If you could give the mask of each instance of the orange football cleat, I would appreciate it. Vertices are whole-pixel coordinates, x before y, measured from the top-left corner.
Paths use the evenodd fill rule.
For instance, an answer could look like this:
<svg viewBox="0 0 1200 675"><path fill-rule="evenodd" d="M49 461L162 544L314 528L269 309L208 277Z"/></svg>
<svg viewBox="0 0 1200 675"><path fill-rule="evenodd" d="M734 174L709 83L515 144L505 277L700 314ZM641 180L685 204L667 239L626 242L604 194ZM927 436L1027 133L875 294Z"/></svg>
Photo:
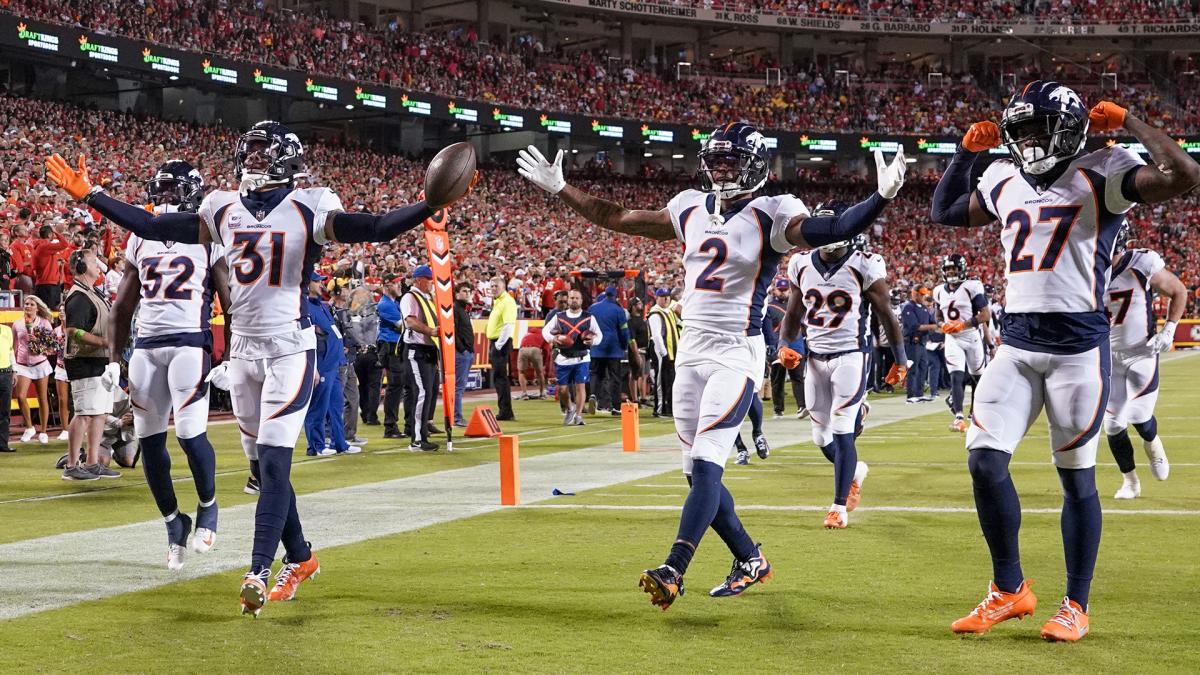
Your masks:
<svg viewBox="0 0 1200 675"><path fill-rule="evenodd" d="M1076 642L1089 633L1089 615L1080 605L1068 598L1064 598L1056 615L1043 625L1041 632L1041 637L1049 641Z"/></svg>
<svg viewBox="0 0 1200 675"><path fill-rule="evenodd" d="M989 593L985 598L970 614L952 623L951 630L955 633L967 633L982 634L987 632L996 624L1012 618L1022 619L1027 616L1032 616L1037 604L1036 596L1031 592L1032 581L1026 579L1016 593L1001 592L994 583L989 584Z"/></svg>
<svg viewBox="0 0 1200 675"><path fill-rule="evenodd" d="M969 426L963 417L956 417L950 426L950 430L962 433L966 432Z"/></svg>
<svg viewBox="0 0 1200 675"><path fill-rule="evenodd" d="M860 503L862 486L868 473L868 465L860 460L856 465L855 475L854 475L847 498L846 509L847 512L854 511Z"/></svg>
<svg viewBox="0 0 1200 675"><path fill-rule="evenodd" d="M846 515L835 509L831 509L825 517L823 525L825 529L845 529L848 524ZM852 491L853 494L853 486Z"/></svg>
<svg viewBox="0 0 1200 675"><path fill-rule="evenodd" d="M270 569L264 569L257 574L249 572L244 576L241 587L240 598L241 614L249 613L256 619L267 601L267 594L266 583L269 579Z"/></svg>
<svg viewBox="0 0 1200 675"><path fill-rule="evenodd" d="M309 560L297 563L288 562L285 555L284 564L276 578L276 583L270 592L269 598L270 602L288 601L292 600L300 584L306 580L316 577L320 571L320 566L316 554L313 552Z"/></svg>

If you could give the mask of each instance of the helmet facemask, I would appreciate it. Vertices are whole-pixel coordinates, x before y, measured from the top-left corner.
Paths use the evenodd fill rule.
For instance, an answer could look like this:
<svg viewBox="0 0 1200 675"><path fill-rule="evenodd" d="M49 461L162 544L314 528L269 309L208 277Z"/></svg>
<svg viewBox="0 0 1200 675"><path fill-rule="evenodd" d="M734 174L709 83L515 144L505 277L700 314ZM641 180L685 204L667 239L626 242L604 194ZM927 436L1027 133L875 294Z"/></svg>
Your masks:
<svg viewBox="0 0 1200 675"><path fill-rule="evenodd" d="M762 157L740 148L736 148L728 141L710 140L699 155L699 173L703 190L707 192L715 192L720 199L729 199L758 190L765 184L768 174L766 162Z"/></svg>
<svg viewBox="0 0 1200 675"><path fill-rule="evenodd" d="M285 136L266 132L266 130L255 128L245 133L239 138L235 153L235 171L239 178L241 191L246 192L288 185L292 183L295 177L304 176L303 150L298 140L290 133Z"/></svg>
<svg viewBox="0 0 1200 675"><path fill-rule="evenodd" d="M1062 161L1069 160L1079 153L1085 143L1088 124L1086 120L1080 125L1072 116L1059 114L1034 114L1033 105L1026 103L1016 103L1006 108L1000 127L1002 139L1015 163L1026 173L1032 175L1041 175L1050 171Z"/></svg>

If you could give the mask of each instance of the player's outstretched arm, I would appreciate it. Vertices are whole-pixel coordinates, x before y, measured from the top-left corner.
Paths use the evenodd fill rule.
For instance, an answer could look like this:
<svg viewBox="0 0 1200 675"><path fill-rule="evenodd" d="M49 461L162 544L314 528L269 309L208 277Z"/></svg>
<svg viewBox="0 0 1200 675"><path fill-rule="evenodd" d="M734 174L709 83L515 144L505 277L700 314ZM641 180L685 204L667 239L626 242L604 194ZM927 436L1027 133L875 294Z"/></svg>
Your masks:
<svg viewBox="0 0 1200 675"><path fill-rule="evenodd" d="M108 319L109 323L107 332L110 363L121 363L125 347L128 343L133 316L139 303L141 291L139 273L136 265L127 259L125 269Z"/></svg>
<svg viewBox="0 0 1200 675"><path fill-rule="evenodd" d="M336 212L327 217L325 224L325 236L327 240L342 243L378 243L389 242L404 233L417 227L434 214L434 210L422 199L421 201L380 214Z"/></svg>
<svg viewBox="0 0 1200 675"><path fill-rule="evenodd" d="M519 174L542 189L557 196L575 211L591 222L613 231L665 241L676 237L669 211L630 210L617 203L596 197L567 184L563 176L562 165L563 151L559 151L553 163L549 162L536 147L532 145L520 152L517 161Z"/></svg>
<svg viewBox="0 0 1200 675"><path fill-rule="evenodd" d="M223 330L225 351L227 355L232 336L232 316L230 312L231 300L229 286L229 267L223 256L211 267L210 278L213 289L216 293L223 316Z"/></svg>
<svg viewBox="0 0 1200 675"><path fill-rule="evenodd" d="M109 196L102 187L91 185L84 154L79 156L78 170L73 169L60 155L54 154L46 160L47 174L55 185L66 192L73 198L86 204L122 227L145 239L156 241L174 241L191 244L209 243L211 238L207 228L203 227L198 214L181 212L155 215L139 207L122 202Z"/></svg>
<svg viewBox="0 0 1200 675"><path fill-rule="evenodd" d="M830 244L846 241L865 231L883 211L886 206L896 195L904 183L906 166L903 149L898 150L891 164L885 162L881 151L877 149L874 154L877 170L878 190L867 199L834 216L795 216L786 227L786 238L791 245L806 248L815 248Z"/></svg>
<svg viewBox="0 0 1200 675"><path fill-rule="evenodd" d="M1000 133L997 124L988 121L974 123L968 130L935 189L930 216L935 223L951 226L981 226L990 223L995 218L983 208L971 184L971 175L974 164L980 154L1000 145Z"/></svg>
<svg viewBox="0 0 1200 675"><path fill-rule="evenodd" d="M1200 166L1171 137L1132 115L1125 109L1109 101L1102 101L1089 111L1090 128L1098 132L1124 128L1134 135L1148 150L1154 164L1140 167L1134 172L1129 173L1134 177L1122 182L1121 189L1127 200L1141 203L1158 203L1187 192L1200 185Z"/></svg>

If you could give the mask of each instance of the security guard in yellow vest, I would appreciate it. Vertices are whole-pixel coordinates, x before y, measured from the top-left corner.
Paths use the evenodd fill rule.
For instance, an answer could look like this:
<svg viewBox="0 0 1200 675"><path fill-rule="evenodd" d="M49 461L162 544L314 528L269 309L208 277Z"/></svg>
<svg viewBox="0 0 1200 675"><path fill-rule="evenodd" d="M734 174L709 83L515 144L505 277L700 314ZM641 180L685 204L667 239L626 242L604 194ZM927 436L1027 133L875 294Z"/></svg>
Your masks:
<svg viewBox="0 0 1200 675"><path fill-rule="evenodd" d="M439 445L429 440L429 435L442 432L431 425L439 391L438 344L438 328L432 291L433 287L433 273L429 265L419 265L413 272L413 288L401 298L400 309L406 329L402 338L406 346L409 376L412 387L411 395L405 399L405 434L411 438L410 451L436 451Z"/></svg>
<svg viewBox="0 0 1200 675"><path fill-rule="evenodd" d="M671 302L670 290L660 287L655 293L656 304L649 313L649 322L652 346L651 355L655 374L654 401L654 417L672 417L672 395L675 370L674 363L682 325L678 316L669 306Z"/></svg>

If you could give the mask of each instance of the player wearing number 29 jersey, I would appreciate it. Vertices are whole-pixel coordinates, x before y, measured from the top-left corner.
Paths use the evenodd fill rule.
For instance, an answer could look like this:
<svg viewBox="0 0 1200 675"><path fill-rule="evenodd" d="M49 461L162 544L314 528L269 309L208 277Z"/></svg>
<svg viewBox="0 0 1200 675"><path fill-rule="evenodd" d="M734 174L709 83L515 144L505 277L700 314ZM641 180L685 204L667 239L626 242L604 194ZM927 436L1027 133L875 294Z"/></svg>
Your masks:
<svg viewBox="0 0 1200 675"><path fill-rule="evenodd" d="M733 508L733 499L721 480L730 449L760 383L765 363L765 345L761 330L767 289L784 252L797 245L819 246L848 239L867 228L903 183L904 161L900 152L890 166L876 153L880 189L872 197L838 215L811 217L801 200L789 195L768 197L754 195L767 183L770 161L766 138L748 124L733 123L717 128L706 141L699 156L701 190L688 190L674 197L663 210L630 210L567 185L562 172L562 151L551 163L533 145L518 154L518 173L542 189L556 195L582 216L607 229L662 240L676 238L684 244L685 289L683 299L684 328L676 353L672 411L691 490L683 508L678 534L664 565L642 572L640 585L654 604L666 610L683 591L683 576L706 529L713 527L736 558L728 579L710 592L719 597L736 595L772 574L770 565L744 529Z"/></svg>
<svg viewBox="0 0 1200 675"><path fill-rule="evenodd" d="M993 560L993 584L987 597L973 612L951 624L956 633L983 633L999 621L1031 614L1037 604L1021 569L1017 542L1020 525L1020 503L1008 470L1010 455L1044 407L1049 424L1051 453L1065 495L1061 524L1066 562L1066 595L1056 615L1040 631L1045 640L1079 640L1089 632L1088 600L1101 531L1101 511L1095 483L1095 462L1098 434L1109 397L1110 351L1106 296L1115 241L1126 212L1136 203L1158 202L1190 190L1200 181L1200 168L1168 137L1108 101L1087 110L1076 92L1055 82L1034 81L1011 98L999 126L987 121L973 124L936 188L931 216L935 222L957 226L978 226L999 220L1007 284L1001 328L1003 344L983 374L975 394L972 422L967 433L968 460L980 523ZM1087 130L1105 131L1125 127L1147 147L1154 161L1151 166L1118 145L1086 153ZM1003 141L1012 159L993 162L973 187L971 167L977 156Z"/></svg>

